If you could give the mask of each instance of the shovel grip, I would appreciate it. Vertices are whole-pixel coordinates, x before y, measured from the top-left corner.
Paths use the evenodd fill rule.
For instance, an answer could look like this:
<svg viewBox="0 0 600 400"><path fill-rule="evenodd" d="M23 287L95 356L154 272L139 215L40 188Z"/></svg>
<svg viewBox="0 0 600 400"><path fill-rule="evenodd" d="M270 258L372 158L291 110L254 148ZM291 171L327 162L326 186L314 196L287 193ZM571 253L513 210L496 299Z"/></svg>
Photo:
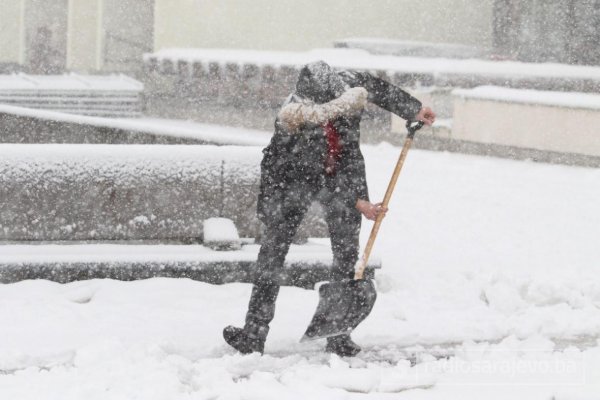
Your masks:
<svg viewBox="0 0 600 400"><path fill-rule="evenodd" d="M401 152L386 191L382 204L383 207L388 207L388 205L395 187L399 175L409 150L412 144L415 133L425 124L421 121L407 121L406 126L408 132ZM359 260L355 268L355 274L354 279L358 280L362 279L376 238L381 224L385 214L379 214L373 225L371 232L364 251L363 255Z"/></svg>

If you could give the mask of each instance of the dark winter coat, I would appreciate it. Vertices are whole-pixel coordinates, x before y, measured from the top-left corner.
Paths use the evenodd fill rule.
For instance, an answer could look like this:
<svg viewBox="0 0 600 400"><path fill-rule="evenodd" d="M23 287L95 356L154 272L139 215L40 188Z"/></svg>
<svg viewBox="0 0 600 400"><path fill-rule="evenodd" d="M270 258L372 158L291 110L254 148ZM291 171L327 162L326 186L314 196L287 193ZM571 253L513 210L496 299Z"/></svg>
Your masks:
<svg viewBox="0 0 600 400"><path fill-rule="evenodd" d="M335 176L329 178L325 173L325 160L327 153L327 142L322 125L307 124L298 132L290 133L278 118L275 122L275 131L270 143L263 151L264 156L261 165L261 180L257 211L259 218L265 222L278 216L287 209L306 206L305 202L310 202L311 196L333 180L338 194L348 207L354 207L358 199L369 200L366 180L364 159L360 150L360 124L362 115L342 116L332 121L339 134L342 147L340 157L337 164ZM303 67L300 74L295 92L289 96L285 104L302 101L308 99L318 104L327 102L337 97L347 88L364 87L368 93L368 101L405 119L412 119L421 110L421 103L401 89L366 72L352 72L348 71L334 72L324 63L317 63Z"/></svg>

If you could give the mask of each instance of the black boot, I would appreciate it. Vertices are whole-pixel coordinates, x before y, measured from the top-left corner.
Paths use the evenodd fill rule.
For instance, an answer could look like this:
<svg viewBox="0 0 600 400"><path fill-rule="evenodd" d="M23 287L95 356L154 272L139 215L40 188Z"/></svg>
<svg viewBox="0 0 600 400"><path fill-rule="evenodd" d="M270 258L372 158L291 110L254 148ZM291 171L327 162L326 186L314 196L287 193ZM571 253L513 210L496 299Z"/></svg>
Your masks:
<svg viewBox="0 0 600 400"><path fill-rule="evenodd" d="M227 343L242 354L249 354L256 352L263 354L264 348L265 338L249 336L248 332L244 329L232 326L227 326L223 331L223 337Z"/></svg>
<svg viewBox="0 0 600 400"><path fill-rule="evenodd" d="M327 338L327 344L325 350L327 352L336 354L341 357L354 357L361 351L361 347L355 343L351 340L350 335L346 334L335 336Z"/></svg>

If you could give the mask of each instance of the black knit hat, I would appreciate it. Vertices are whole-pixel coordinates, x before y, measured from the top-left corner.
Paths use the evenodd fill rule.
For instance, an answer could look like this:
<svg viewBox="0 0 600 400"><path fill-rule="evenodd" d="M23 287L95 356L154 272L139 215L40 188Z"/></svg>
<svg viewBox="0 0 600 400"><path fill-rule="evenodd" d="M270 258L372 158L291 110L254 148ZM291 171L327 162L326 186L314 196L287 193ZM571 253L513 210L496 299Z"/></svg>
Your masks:
<svg viewBox="0 0 600 400"><path fill-rule="evenodd" d="M326 63L322 61L318 61L306 65L301 69L296 86L296 93L300 96L318 103L324 103L330 101L339 96L345 91L345 85L343 81L333 69Z"/></svg>

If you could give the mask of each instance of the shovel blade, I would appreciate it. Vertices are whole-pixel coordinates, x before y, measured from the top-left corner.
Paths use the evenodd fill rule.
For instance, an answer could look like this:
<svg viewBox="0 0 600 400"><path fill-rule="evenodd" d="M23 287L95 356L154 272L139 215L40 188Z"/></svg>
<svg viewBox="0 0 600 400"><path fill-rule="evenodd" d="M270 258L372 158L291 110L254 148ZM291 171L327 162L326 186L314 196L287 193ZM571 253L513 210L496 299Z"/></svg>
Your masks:
<svg viewBox="0 0 600 400"><path fill-rule="evenodd" d="M377 294L372 280L347 280L325 284L319 288L319 304L310 324L300 342L349 333L357 327L370 313L376 300Z"/></svg>

